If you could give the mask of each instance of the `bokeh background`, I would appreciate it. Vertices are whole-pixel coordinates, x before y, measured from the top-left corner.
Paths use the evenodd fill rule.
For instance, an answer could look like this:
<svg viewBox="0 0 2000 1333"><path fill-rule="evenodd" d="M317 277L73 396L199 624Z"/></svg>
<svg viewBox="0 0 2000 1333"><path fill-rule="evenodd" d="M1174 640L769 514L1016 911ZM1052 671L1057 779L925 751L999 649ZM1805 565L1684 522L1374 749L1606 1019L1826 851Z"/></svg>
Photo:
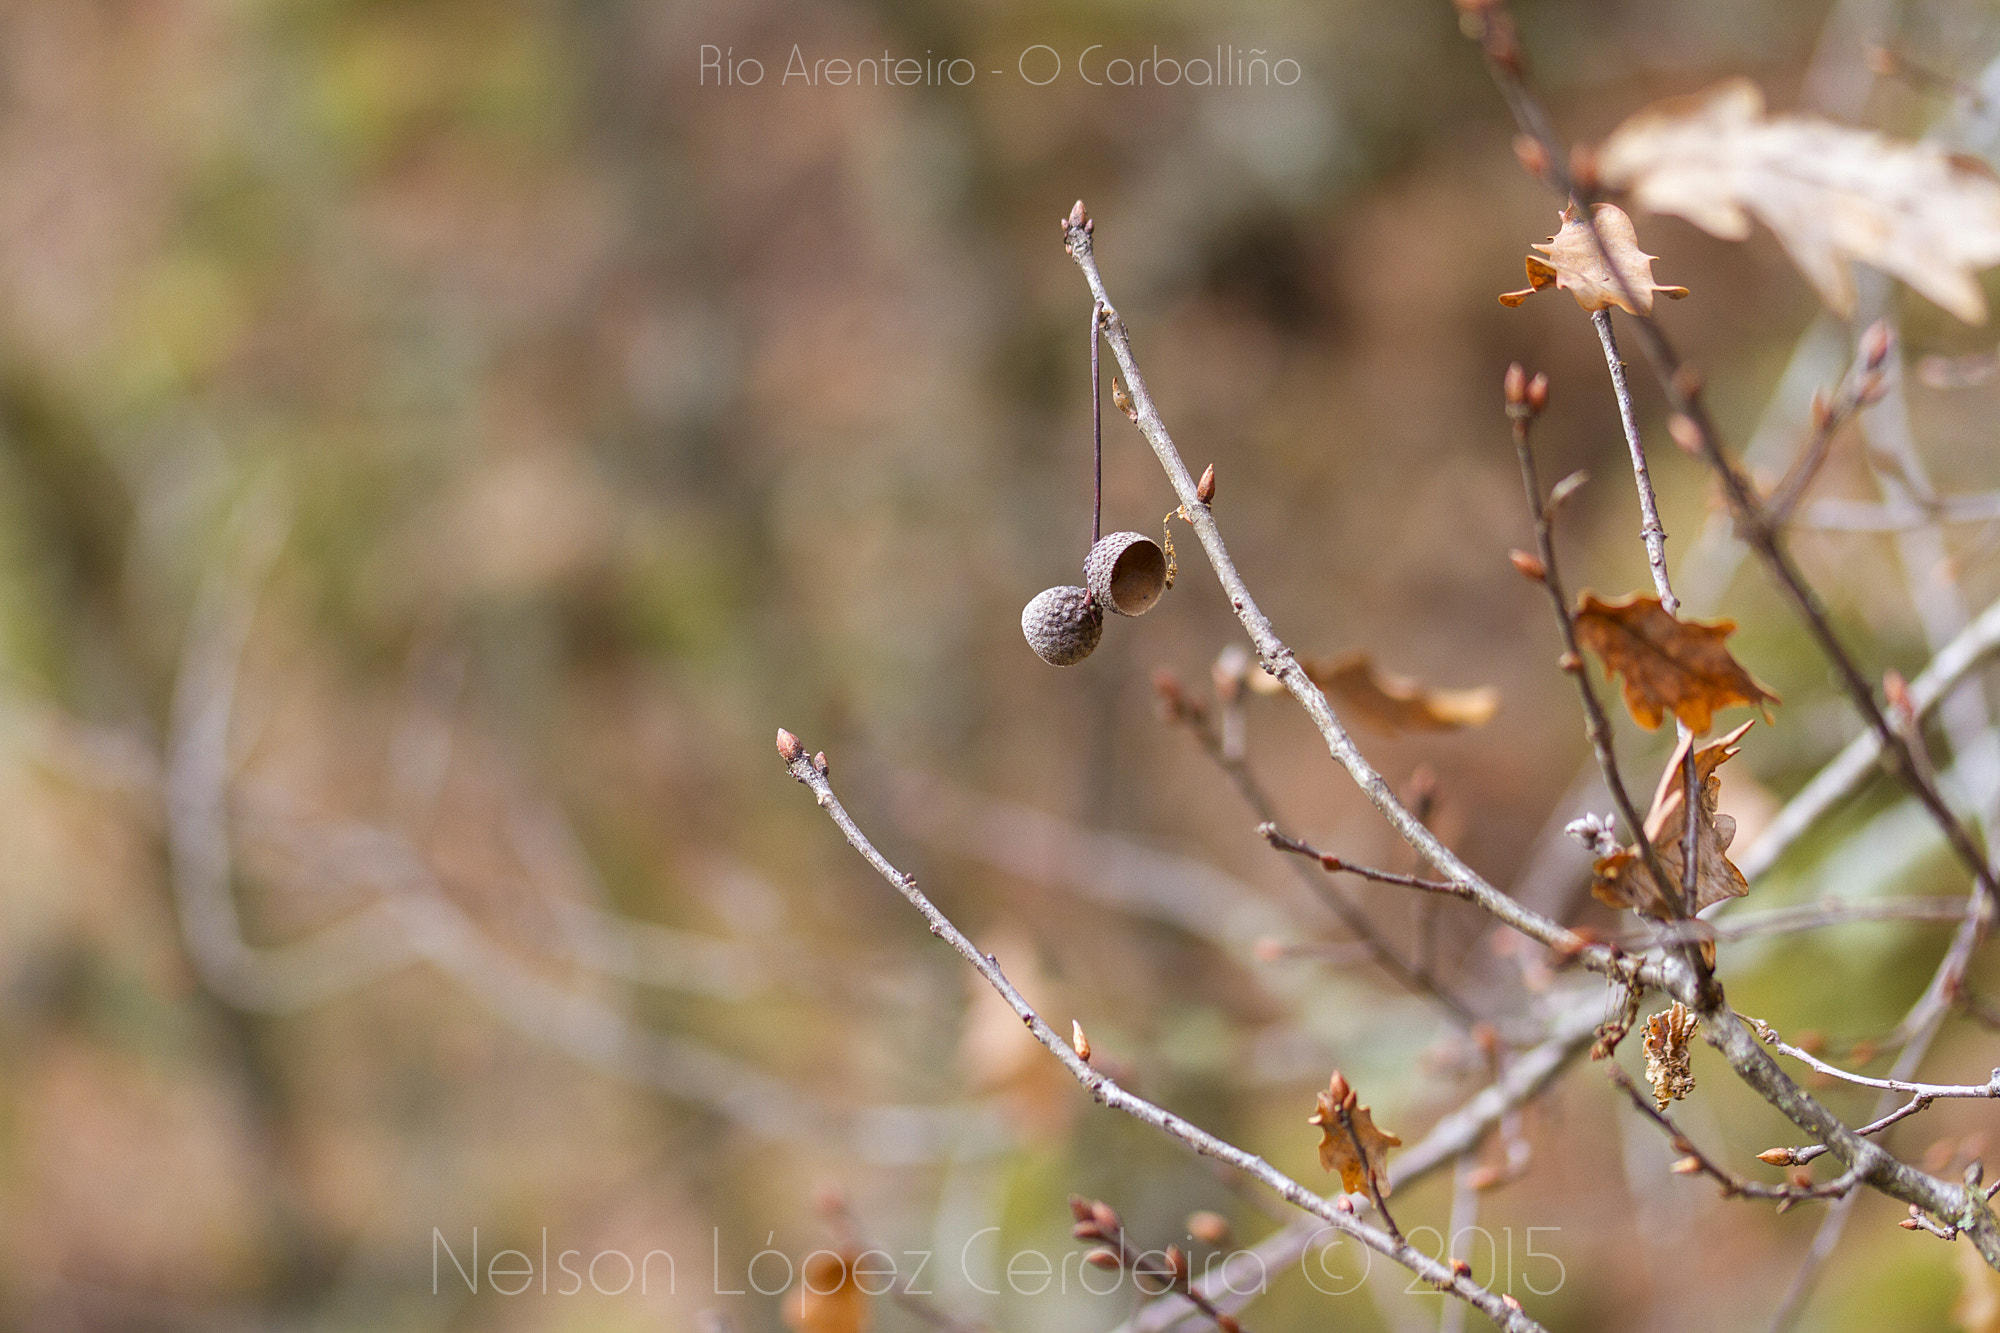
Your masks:
<svg viewBox="0 0 2000 1333"><path fill-rule="evenodd" d="M1579 892L1585 857L1549 831L1589 802L1585 744L1545 606L1504 557L1529 534L1498 394L1511 359L1552 374L1555 404L1539 435L1544 477L1591 472L1561 520L1571 583L1617 594L1646 583L1616 417L1590 324L1562 293L1500 308L1557 205L1516 167L1501 103L1443 0L1193 5L652 0L13 0L0 6L0 1314L19 1329L781 1329L775 1266L854 1231L898 1255L926 1251L939 1306L998 1329L1108 1330L1135 1302L1078 1288L1065 1194L1106 1197L1148 1243L1180 1239L1193 1209L1220 1211L1245 1243L1280 1225L1269 1204L1149 1130L1093 1108L849 850L770 750L781 724L827 752L850 809L1061 1025L1073 1017L1137 1088L1316 1183L1311 1096L1337 1064L1407 1143L1488 1076L1478 1042L1370 967L1264 846L1221 772L1154 708L1153 672L1172 670L1197 697L1238 630L1184 527L1179 586L1074 670L1043 667L1020 640L1018 608L1041 587L1075 581L1090 515L1086 294L1056 225L1079 196L1155 393L1267 612L1302 653L1355 650L1441 686L1497 685L1502 710L1476 733L1363 739L1392 781L1434 780L1439 828L1495 881L1614 931ZM1774 1308L1822 1212L1717 1201L1586 1067L1515 1127L1530 1169L1480 1199L1494 1276L1557 1329L1756 1327ZM1867 72L1868 40L1973 79L2000 45L1989 7L1923 3L1551 3L1519 9L1534 68L1566 134L1590 139L1648 101L1743 72L1785 106L1921 133L1947 104ZM1766 233L1734 247L1661 218L1640 222L1662 280L1693 288L1664 318L1703 367L1727 435L1773 476L1852 348ZM1731 548L1696 465L1663 447L1655 471L1693 605L1740 620L1739 655L1788 702L1729 773L1743 819L1772 806L1854 730L1796 625ZM1724 956L1736 1004L1844 1053L1889 1031L1935 966L1945 931L1909 923L1855 927ZM1911 579L1983 606L1997 590L1987 533L1961 527L1920 571L1880 537L1802 536L1799 550L1872 672L1927 660ZM1948 1327L1963 1284L1953 1247L1895 1229L1896 1207L1865 1200L1807 1321L1823 1328ZM1410 868L1287 701L1247 704L1248 754L1294 827L1349 857ZM1950 866L1878 791L1757 890L1759 898L1961 890ZM1370 893L1369 911L1504 1017L1526 1014L1520 960L1459 912ZM1440 1299L1335 1254L1342 1296L1282 1276L1248 1326L1437 1327ZM1910 388L1905 403L1941 488L1993 486L1990 394ZM1090 87L1075 62L1095 42L1099 58L1203 58L1220 45L1297 62L1290 87ZM1686 1124L1736 1160L1794 1137L1700 1051ZM1107 403L1105 525L1153 532L1173 502L1156 464ZM782 78L794 44L805 57L967 58L966 86L827 87ZM554 1254L671 1254L672 1290L564 1295ZM1978 1106L1933 1110L1893 1142L1952 1170L1980 1153ZM476 1228L481 1256L517 1248L551 1284L509 1297L459 1280ZM1910 356L1991 345L1915 298L1894 296ZM987 1295L1008 1254L1071 1256L1067 1291ZM1997 1043L1961 1023L1924 1067L1934 1079L1983 1079ZM1445 1226L1453 1192L1443 1176L1398 1194L1403 1225ZM1826 493L1872 495L1859 445L1843 442ZM1664 742L1622 727L1635 787L1649 790ZM759 85L703 77L704 46L764 67ZM875 1301L877 1328L923 1328L911 1310ZM1641 386L1642 422L1664 443L1658 396Z"/></svg>

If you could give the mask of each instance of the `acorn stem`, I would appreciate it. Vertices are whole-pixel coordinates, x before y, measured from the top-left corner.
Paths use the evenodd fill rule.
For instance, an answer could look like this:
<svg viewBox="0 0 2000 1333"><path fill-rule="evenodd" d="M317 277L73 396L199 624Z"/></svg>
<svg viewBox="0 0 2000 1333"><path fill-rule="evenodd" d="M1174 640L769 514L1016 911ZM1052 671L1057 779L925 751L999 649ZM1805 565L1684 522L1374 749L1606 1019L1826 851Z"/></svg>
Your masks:
<svg viewBox="0 0 2000 1333"><path fill-rule="evenodd" d="M1091 547L1095 546L1101 535L1102 479L1102 431L1099 333L1102 313L1101 305L1093 299L1090 324L1090 355L1092 386L1091 393L1093 436L1093 516L1091 534Z"/></svg>

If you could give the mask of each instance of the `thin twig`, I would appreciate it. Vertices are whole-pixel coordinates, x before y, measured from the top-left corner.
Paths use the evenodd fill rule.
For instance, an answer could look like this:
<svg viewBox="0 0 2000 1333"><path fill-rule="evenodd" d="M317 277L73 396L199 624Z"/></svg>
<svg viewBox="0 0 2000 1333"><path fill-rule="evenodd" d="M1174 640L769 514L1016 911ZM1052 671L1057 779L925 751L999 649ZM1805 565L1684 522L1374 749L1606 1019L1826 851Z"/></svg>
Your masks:
<svg viewBox="0 0 2000 1333"><path fill-rule="evenodd" d="M1666 533L1661 522L1623 361L1619 355L1609 310L1592 311L1591 318L1605 355L1633 470L1642 518L1641 533L1653 579L1664 608L1670 614L1677 612L1679 603L1671 588L1666 553Z"/></svg>
<svg viewBox="0 0 2000 1333"><path fill-rule="evenodd" d="M1228 552L1208 505L1199 498L1195 483L1163 423L1132 350L1129 332L1106 290L1096 262L1087 213L1079 201L1064 224L1068 250L1103 309L1103 335L1119 365L1134 404L1135 424L1150 444L1261 663L1301 704L1337 761L1400 837L1445 877L1466 886L1480 906L1503 923L1595 971L1624 977L1630 965L1621 955L1512 900L1476 872L1409 811L1353 741L1324 696L1257 605ZM1646 984L1658 984L1654 972Z"/></svg>
<svg viewBox="0 0 2000 1333"><path fill-rule="evenodd" d="M1996 1068L1987 1082L1980 1084L1957 1085L1921 1083L1895 1078L1875 1078L1846 1071L1824 1061L1804 1050L1783 1041L1777 1032L1763 1021L1744 1016L1761 1039L1775 1049L1826 1076L1855 1085L1932 1099L1971 1098L2000 1098L2000 1068Z"/></svg>
<svg viewBox="0 0 2000 1333"><path fill-rule="evenodd" d="M1124 1112L1198 1152L1233 1166L1296 1206L1414 1272L1432 1286L1470 1302L1511 1333L1535 1333L1543 1327L1499 1295L1309 1189L1257 1157L1157 1105L1126 1090L1084 1060L1045 1021L1009 981L992 955L982 953L918 887L913 876L901 872L877 850L837 799L826 774L820 771L794 736L780 732L781 753L793 778L808 787L850 844L924 917L932 933L945 941L992 986L1022 1020L1030 1032L1101 1105Z"/></svg>
<svg viewBox="0 0 2000 1333"><path fill-rule="evenodd" d="M1868 1124L1857 1128L1856 1134L1864 1137L1877 1135L1903 1120L1928 1108L1934 1102L1931 1097L1920 1094L1898 1108ZM1792 1148L1767 1150L1759 1158L1779 1165L1809 1163L1828 1151L1824 1145L1815 1144Z"/></svg>
<svg viewBox="0 0 2000 1333"><path fill-rule="evenodd" d="M1851 1191L1861 1178L1860 1168L1852 1168L1831 1181L1811 1186L1773 1185L1748 1179L1730 1171L1700 1149L1616 1063L1606 1063L1607 1076L1631 1099L1634 1106L1669 1135L1672 1148L1683 1156L1675 1169L1684 1174L1699 1172L1717 1181L1725 1197L1738 1196L1777 1200L1782 1210L1799 1201L1840 1197Z"/></svg>
<svg viewBox="0 0 2000 1333"><path fill-rule="evenodd" d="M1273 823L1267 822L1258 826L1258 832L1273 848L1316 861L1329 873L1349 873L1368 880L1418 889L1428 893L1448 895L1471 901L1471 896L1464 886L1450 881L1439 881L1355 864L1319 850L1302 841L1285 834Z"/></svg>
<svg viewBox="0 0 2000 1333"><path fill-rule="evenodd" d="M1359 904L1301 866L1294 866L1302 885L1333 912L1373 959L1407 988L1436 1000L1464 1029L1472 1029L1480 1020L1472 1009L1426 967L1408 959L1380 931ZM1259 829L1276 823L1276 807L1240 751L1233 752L1198 701L1190 699L1171 677L1155 676L1155 690L1169 719L1186 727L1225 775L1259 821Z"/></svg>

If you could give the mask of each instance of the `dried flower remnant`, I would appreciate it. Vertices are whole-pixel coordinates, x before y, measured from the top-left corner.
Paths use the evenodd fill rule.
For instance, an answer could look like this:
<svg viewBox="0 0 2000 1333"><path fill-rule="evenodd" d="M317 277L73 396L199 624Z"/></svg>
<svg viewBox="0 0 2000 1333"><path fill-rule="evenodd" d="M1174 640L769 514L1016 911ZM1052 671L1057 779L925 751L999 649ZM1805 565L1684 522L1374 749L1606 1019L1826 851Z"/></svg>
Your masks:
<svg viewBox="0 0 2000 1333"><path fill-rule="evenodd" d="M1690 1043L1699 1028L1700 1019L1677 1001L1671 1007L1647 1018L1643 1031L1648 1077L1657 1107L1663 1111L1672 1102L1684 1098L1694 1090L1695 1082L1692 1070Z"/></svg>
<svg viewBox="0 0 2000 1333"><path fill-rule="evenodd" d="M1640 250L1631 218L1614 205L1601 203L1594 206L1595 233L1573 208L1563 210L1559 231L1546 242L1532 246L1546 257L1527 256L1525 263L1530 288L1501 294L1499 300L1510 307L1518 306L1536 292L1551 285L1570 291L1584 311L1594 312L1615 306L1635 315L1651 315L1656 293L1676 300L1689 295L1686 287L1660 285L1654 280L1651 267L1655 257ZM1546 401L1546 386L1540 396Z"/></svg>

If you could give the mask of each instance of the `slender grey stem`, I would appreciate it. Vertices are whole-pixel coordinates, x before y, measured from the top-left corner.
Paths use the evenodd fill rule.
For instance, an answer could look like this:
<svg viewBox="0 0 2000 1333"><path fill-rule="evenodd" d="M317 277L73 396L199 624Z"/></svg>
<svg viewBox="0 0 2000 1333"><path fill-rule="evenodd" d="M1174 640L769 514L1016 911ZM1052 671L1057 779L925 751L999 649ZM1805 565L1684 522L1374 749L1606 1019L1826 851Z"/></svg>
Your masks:
<svg viewBox="0 0 2000 1333"><path fill-rule="evenodd" d="M1231 558L1208 505L1199 498L1194 481L1164 425L1132 351L1129 332L1109 297L1096 263L1087 215L1079 202L1067 225L1068 247L1102 309L1104 335L1123 374L1134 405L1134 420L1161 464L1239 620L1247 632L1263 669L1277 677L1301 704L1327 744L1328 749L1399 836L1447 878L1466 887L1470 898L1500 921L1595 971L1624 978L1631 969L1631 960L1514 901L1466 864L1405 806L1351 738L1317 685L1312 681L1256 603ZM1657 986L1659 973L1641 968L1640 981Z"/></svg>
<svg viewBox="0 0 2000 1333"><path fill-rule="evenodd" d="M1102 437L1100 343L1099 333L1102 316L1101 308L1093 300L1091 312L1090 335L1091 399L1093 443L1093 514L1090 545L1094 548L1101 535L1102 485Z"/></svg>
<svg viewBox="0 0 2000 1333"><path fill-rule="evenodd" d="M1048 1024L1007 979L994 956L983 953L918 887L914 877L901 872L876 848L839 802L825 773L821 772L794 736L780 732L780 749L793 778L808 787L853 848L924 917L932 933L947 942L1011 1007L1032 1034L1099 1103L1138 1119L1203 1155L1214 1158L1257 1180L1288 1202L1417 1274L1428 1284L1469 1302L1510 1333L1546 1333L1542 1326L1504 1298L1392 1234L1361 1220L1338 1202L1314 1192L1261 1159L1161 1107L1126 1090L1086 1061Z"/></svg>
<svg viewBox="0 0 2000 1333"><path fill-rule="evenodd" d="M1671 614L1677 613L1679 602L1671 588L1666 553L1666 533L1659 517L1656 497L1649 473L1624 364L1618 352L1609 309L1593 311L1591 317L1605 355L1634 474L1642 518L1641 534L1646 549L1649 567L1663 606Z"/></svg>

